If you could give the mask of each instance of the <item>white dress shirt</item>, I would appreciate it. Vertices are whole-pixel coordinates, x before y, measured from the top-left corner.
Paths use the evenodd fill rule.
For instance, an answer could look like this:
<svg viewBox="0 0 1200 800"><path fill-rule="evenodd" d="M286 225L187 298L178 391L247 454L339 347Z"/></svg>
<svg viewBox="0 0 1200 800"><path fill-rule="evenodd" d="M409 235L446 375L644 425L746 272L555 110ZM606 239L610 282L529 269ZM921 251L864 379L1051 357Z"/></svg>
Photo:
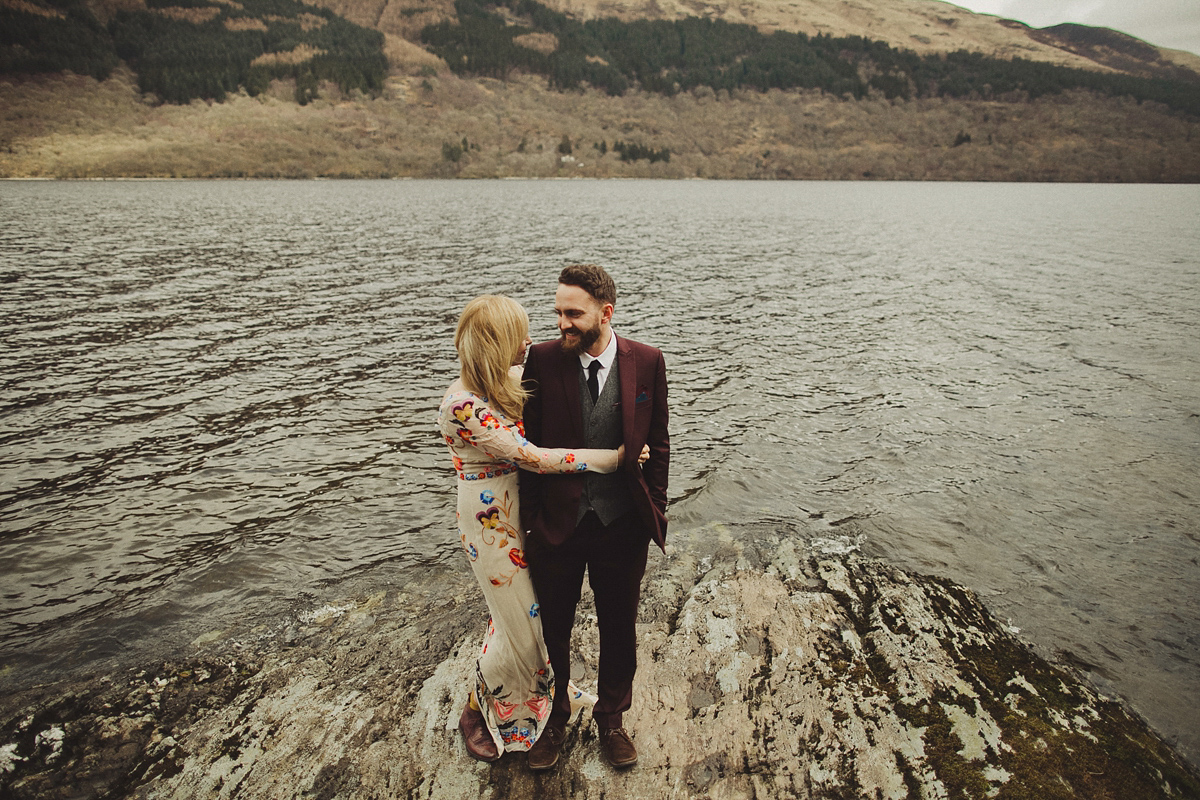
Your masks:
<svg viewBox="0 0 1200 800"><path fill-rule="evenodd" d="M617 351L616 334L610 331L609 341L604 351L596 358L584 352L579 355L580 362L586 375L590 364L594 361L600 362L601 367L597 374L599 388L598 393L603 391L607 378L610 373Z"/></svg>

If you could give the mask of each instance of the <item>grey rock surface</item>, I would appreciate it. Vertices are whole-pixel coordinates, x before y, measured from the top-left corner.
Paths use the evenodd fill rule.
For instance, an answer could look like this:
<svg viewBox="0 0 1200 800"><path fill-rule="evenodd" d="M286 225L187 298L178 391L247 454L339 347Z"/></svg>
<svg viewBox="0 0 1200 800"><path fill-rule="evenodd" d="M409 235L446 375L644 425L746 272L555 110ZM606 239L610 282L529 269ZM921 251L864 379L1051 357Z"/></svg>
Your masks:
<svg viewBox="0 0 1200 800"><path fill-rule="evenodd" d="M490 766L467 757L455 728L487 615L466 568L452 577L330 600L254 638L218 631L195 642L193 653L142 670L38 687L6 697L0 705L0 795L17 798L499 798L504 797L659 798L1200 798L1200 776L1120 703L1103 697L1068 669L1044 661L991 616L970 592L948 581L914 575L856 554L849 539L810 540L784 528L712 526L674 535L670 556L653 560L642 602L638 679L626 724L639 748L640 762L632 771L614 772L601 759L594 726L586 712L569 726L563 759L550 773L529 773L523 754L509 754ZM599 636L585 596L575 642L578 682L593 687Z"/></svg>

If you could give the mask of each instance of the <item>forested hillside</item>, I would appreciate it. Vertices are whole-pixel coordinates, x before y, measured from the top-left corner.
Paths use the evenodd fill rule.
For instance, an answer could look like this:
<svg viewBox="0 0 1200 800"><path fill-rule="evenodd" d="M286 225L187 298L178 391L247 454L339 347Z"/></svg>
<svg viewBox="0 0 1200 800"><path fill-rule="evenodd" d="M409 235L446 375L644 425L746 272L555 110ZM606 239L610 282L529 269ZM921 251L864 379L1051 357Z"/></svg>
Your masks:
<svg viewBox="0 0 1200 800"><path fill-rule="evenodd" d="M378 32L357 26L325 9L292 0L241 0L216 4L201 0L146 0L144 9L119 11L105 28L79 0L47 0L46 6L8 4L0 8L0 71L7 73L41 73L65 70L104 79L121 59L137 72L139 88L165 102L184 103L197 98L223 100L227 93L243 90L252 96L264 91L272 79L287 78L296 82L295 99L303 105L317 94L320 81L330 81L346 91L380 92L388 67L382 52L383 36Z"/></svg>
<svg viewBox="0 0 1200 800"><path fill-rule="evenodd" d="M118 62L111 35L81 0L56 0L44 5L10 3L0 4L0 74L32 74L68 71L101 79L107 78Z"/></svg>
<svg viewBox="0 0 1200 800"><path fill-rule="evenodd" d="M544 75L559 89L575 89L585 84L621 96L632 86L666 95L703 86L713 89L819 89L834 95L861 99L874 90L886 98L1039 96L1077 89L1160 102L1179 110L1200 115L1200 83L1071 68L1023 59L1000 59L966 51L923 56L860 37L815 36L781 31L765 34L750 26L697 17L671 21L623 21L607 18L578 22L533 0L499 0L489 8L477 0L456 0L458 20L431 26L422 31L421 39L457 73L503 78L517 69ZM538 42L553 42L553 48L535 49ZM537 39L539 33L553 38Z"/></svg>

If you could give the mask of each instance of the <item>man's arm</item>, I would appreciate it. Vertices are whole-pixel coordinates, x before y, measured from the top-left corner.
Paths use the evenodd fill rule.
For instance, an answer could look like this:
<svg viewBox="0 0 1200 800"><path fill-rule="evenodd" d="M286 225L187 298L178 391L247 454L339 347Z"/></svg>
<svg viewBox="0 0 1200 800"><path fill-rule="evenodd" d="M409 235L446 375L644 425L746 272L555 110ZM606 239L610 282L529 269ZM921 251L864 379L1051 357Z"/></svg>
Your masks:
<svg viewBox="0 0 1200 800"><path fill-rule="evenodd" d="M666 377L665 361L661 351L657 351L657 362L654 369L654 403L647 443L650 449L650 457L643 468L643 475L649 489L651 499L662 513L666 511L670 453L668 422L667 382Z"/></svg>

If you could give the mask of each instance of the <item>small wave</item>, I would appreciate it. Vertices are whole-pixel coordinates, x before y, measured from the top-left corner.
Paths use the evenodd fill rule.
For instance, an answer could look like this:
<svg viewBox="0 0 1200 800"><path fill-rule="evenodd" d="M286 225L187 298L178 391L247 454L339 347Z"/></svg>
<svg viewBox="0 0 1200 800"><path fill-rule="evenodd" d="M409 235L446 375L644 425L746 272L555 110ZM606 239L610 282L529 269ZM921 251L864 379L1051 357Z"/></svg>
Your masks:
<svg viewBox="0 0 1200 800"><path fill-rule="evenodd" d="M328 604L312 611L306 612L299 617L300 621L306 624L321 624L340 617L355 607L353 603L342 606L336 606Z"/></svg>

